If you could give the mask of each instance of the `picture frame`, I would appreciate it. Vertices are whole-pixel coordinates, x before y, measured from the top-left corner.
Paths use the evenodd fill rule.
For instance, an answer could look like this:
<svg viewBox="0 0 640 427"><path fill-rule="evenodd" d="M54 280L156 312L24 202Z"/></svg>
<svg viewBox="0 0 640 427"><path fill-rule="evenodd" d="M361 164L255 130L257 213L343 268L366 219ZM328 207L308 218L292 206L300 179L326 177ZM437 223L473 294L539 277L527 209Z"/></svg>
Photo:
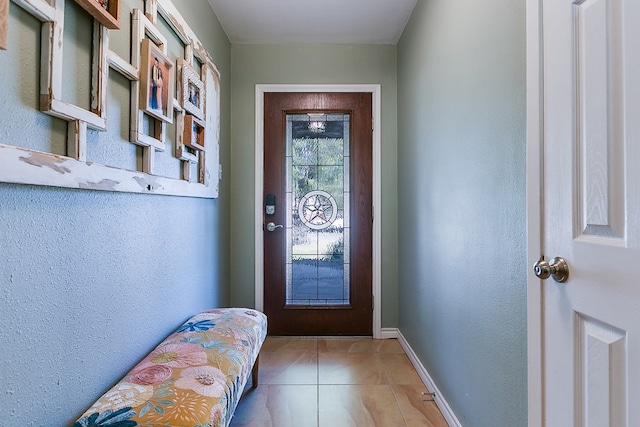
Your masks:
<svg viewBox="0 0 640 427"><path fill-rule="evenodd" d="M174 63L163 53L161 49L148 39L143 39L141 45L140 85L139 98L140 108L146 113L164 122L169 123L173 123L173 105L174 93L175 71Z"/></svg>
<svg viewBox="0 0 640 427"><path fill-rule="evenodd" d="M7 37L8 39L8 24L9 4L9 0L0 0L0 50L6 50L8 42Z"/></svg>
<svg viewBox="0 0 640 427"><path fill-rule="evenodd" d="M120 15L121 5L120 0L74 0L95 19L106 28L115 30L120 29Z"/></svg>
<svg viewBox="0 0 640 427"><path fill-rule="evenodd" d="M179 60L179 67L181 70L181 81L182 103L183 108L194 116L201 120L204 120L205 102L206 97L205 86L198 74L191 65L181 58Z"/></svg>
<svg viewBox="0 0 640 427"><path fill-rule="evenodd" d="M187 114L184 118L183 143L186 146L197 150L204 151L205 149L205 122L192 115Z"/></svg>

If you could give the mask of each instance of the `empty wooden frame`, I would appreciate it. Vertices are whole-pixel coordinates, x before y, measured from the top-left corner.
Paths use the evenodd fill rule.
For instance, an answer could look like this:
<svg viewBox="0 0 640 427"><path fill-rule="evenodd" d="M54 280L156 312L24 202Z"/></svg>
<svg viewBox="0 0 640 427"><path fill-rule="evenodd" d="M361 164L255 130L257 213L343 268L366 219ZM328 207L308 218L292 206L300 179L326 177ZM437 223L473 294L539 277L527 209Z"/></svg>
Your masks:
<svg viewBox="0 0 640 427"><path fill-rule="evenodd" d="M101 24L110 29L120 29L120 0L75 0L76 2Z"/></svg>

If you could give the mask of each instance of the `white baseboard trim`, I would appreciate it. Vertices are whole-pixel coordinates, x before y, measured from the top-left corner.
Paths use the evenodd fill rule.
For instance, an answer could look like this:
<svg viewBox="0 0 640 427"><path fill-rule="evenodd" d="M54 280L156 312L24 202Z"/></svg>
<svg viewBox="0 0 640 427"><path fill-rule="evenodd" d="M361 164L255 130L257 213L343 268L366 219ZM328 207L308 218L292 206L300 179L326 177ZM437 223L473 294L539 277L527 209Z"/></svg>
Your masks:
<svg viewBox="0 0 640 427"><path fill-rule="evenodd" d="M398 336L398 329L396 328L382 328L380 331L380 339L396 339Z"/></svg>
<svg viewBox="0 0 640 427"><path fill-rule="evenodd" d="M407 341L399 330L396 330L397 338L422 380L425 385L431 392L435 393L434 399L436 404L440 410L450 427L462 427L462 426L449 405L445 400L434 382L424 366L422 364L413 350Z"/></svg>

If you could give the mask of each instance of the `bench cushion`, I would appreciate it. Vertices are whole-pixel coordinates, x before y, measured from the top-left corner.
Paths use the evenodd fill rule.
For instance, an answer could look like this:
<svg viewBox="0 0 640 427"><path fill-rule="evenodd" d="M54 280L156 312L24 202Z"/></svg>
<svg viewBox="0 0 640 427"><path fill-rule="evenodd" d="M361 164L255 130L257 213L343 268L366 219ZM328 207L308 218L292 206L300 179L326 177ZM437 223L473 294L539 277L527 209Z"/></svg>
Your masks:
<svg viewBox="0 0 640 427"><path fill-rule="evenodd" d="M231 308L209 310L192 317L160 344L126 375L122 380L106 393L75 423L74 427L108 426L112 427L153 426L215 427L228 425L245 386L266 335L267 323L265 314L250 309Z"/></svg>

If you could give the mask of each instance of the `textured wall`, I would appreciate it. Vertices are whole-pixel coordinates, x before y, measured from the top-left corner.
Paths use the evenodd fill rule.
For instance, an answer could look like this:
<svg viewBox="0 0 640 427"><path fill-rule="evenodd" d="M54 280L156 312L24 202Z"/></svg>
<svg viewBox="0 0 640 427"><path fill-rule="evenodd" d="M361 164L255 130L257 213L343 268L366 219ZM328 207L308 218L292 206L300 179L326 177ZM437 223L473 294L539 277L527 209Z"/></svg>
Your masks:
<svg viewBox="0 0 640 427"><path fill-rule="evenodd" d="M497 0L474 2L458 0L425 0L419 2L398 46L399 327L431 375L464 426L526 426L526 314L525 189L525 1Z"/></svg>
<svg viewBox="0 0 640 427"><path fill-rule="evenodd" d="M219 200L126 194L0 184L0 426L63 426L70 423L182 321L201 309L229 305L228 264L229 185L223 180ZM0 52L0 100L0 140L53 152L64 152L65 123L37 112L39 38L40 23L11 2L9 51ZM109 130L103 133L89 132L89 158L134 169L140 162L140 151L126 140L128 121L128 82L112 70L109 88ZM229 164L230 45L206 0L190 1L188 6L178 0L176 4L215 59L222 72L222 138L221 163ZM86 69L72 66L87 56L82 52L71 52L65 65L70 73L64 93L72 100L86 101ZM84 34L90 21L69 1L71 31ZM112 48L128 58L127 34L112 33ZM125 22L132 7L141 8L144 2L129 0L122 5ZM174 162L161 160L159 164L169 172Z"/></svg>
<svg viewBox="0 0 640 427"><path fill-rule="evenodd" d="M231 249L233 258L242 261L233 264L231 274L234 285L231 291L233 305L254 305L254 261L255 241L253 236L255 212L254 199L254 150L255 84L381 84L382 128L382 252L382 327L393 327L397 326L397 258L396 145L397 140L396 115L396 46L324 45L232 45L233 94L232 109L232 213L232 236Z"/></svg>

